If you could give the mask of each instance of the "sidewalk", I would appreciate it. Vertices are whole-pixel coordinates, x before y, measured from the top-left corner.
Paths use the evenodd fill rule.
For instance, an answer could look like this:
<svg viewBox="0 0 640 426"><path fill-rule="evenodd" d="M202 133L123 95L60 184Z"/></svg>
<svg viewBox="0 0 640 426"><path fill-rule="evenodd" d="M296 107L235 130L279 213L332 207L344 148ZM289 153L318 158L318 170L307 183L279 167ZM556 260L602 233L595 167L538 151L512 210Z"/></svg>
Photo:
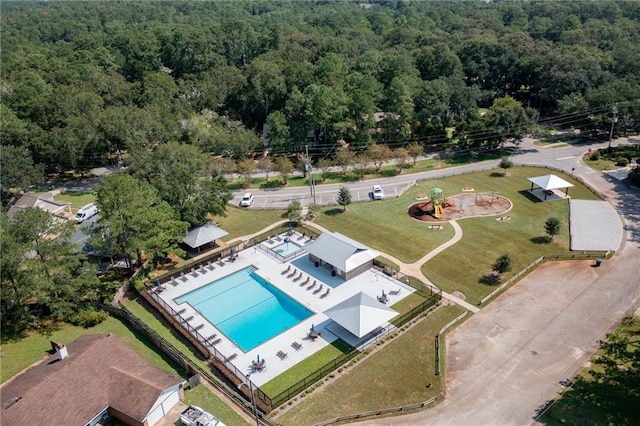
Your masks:
<svg viewBox="0 0 640 426"><path fill-rule="evenodd" d="M450 221L455 231L453 238L437 247L415 262L409 264L402 262L393 256L383 252L381 254L395 263L399 265L400 271L404 274L418 278L434 289L441 290L435 285L422 273L421 268L422 265L446 249L459 241L462 237L463 233L461 227L454 221ZM479 308L449 293L442 291L442 297L474 313L480 312ZM312 222L307 224L323 232L330 232L325 227Z"/></svg>

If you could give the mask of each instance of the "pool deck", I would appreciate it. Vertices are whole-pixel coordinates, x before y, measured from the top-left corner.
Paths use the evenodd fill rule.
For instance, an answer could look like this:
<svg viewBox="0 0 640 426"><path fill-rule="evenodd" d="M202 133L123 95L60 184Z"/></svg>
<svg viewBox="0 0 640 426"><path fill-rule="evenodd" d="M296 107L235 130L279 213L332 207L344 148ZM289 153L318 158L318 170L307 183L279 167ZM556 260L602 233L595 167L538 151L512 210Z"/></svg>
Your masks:
<svg viewBox="0 0 640 426"><path fill-rule="evenodd" d="M162 299L178 312L185 310L179 315L184 319L192 318L187 322L194 327L200 327L198 332L206 338L215 334L221 339L214 347L226 357L236 354L232 362L238 369L246 374L251 373L251 379L256 386L261 386L340 337L353 345L358 345L371 336L360 339L349 333L325 315L325 311L361 291L375 299L384 291L389 297L389 307L413 292L412 288L376 270L369 270L348 281L331 275L330 271L322 267L315 267L306 254L284 264L255 246L239 252L235 261L224 260L224 267L213 262L214 270L206 269L202 272L196 271L197 275L187 272L183 278L176 278L177 285L166 284L164 291L159 294ZM253 349L245 353L187 303L177 304L175 299L187 293L249 266L255 266L257 274L313 312L314 314L305 320ZM259 357L265 360L266 367L261 371L253 372L252 361ZM315 331L321 331L320 337L314 340L308 339L307 334L313 324ZM291 237L299 245L307 241L299 235ZM283 243L274 239L273 243L264 242L273 247ZM281 351L288 355L281 360L277 355ZM294 342L301 344L301 348L297 350L293 347ZM396 295L389 295L392 290L402 290ZM321 297L325 293L327 288L331 288L328 295ZM301 271L303 277L294 281ZM289 278L294 269L298 272ZM309 289L315 280L316 286ZM282 274L288 267L290 272ZM316 292L320 284L322 289Z"/></svg>

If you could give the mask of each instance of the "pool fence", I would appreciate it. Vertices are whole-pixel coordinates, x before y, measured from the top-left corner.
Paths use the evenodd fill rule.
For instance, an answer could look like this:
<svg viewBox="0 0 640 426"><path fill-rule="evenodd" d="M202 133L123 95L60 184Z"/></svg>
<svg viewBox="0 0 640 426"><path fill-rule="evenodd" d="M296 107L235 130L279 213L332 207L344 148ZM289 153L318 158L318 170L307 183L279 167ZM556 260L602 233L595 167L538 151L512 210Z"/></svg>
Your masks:
<svg viewBox="0 0 640 426"><path fill-rule="evenodd" d="M160 297L156 290L163 285L170 283L195 269L206 267L210 262L221 261L233 254L238 255L244 250L257 245L260 250L261 243L283 235L298 238L316 239L321 232L305 226L290 226L286 223L278 227L244 241L235 242L232 246L219 249L204 257L199 257L197 262L191 263L146 283L145 290L140 292L141 296L152 306L206 358L211 366L216 369L230 381L234 383L248 383L249 378L233 364L232 360L216 349L214 344L186 319L181 312L177 311ZM396 269L390 268L382 263L374 261L374 267L395 279L414 288L419 295L425 298L424 302L392 320L390 325L368 342L362 344L351 351L340 355L320 368L304 377L278 394L272 397L263 392L259 387L254 386L254 393L258 407L265 413L281 405L313 384L320 380L369 348L395 332L404 324L438 305L442 297L442 290L426 285L416 278L405 275ZM296 257L302 254L297 251L284 256L274 251L273 255L278 255L285 259L289 256Z"/></svg>

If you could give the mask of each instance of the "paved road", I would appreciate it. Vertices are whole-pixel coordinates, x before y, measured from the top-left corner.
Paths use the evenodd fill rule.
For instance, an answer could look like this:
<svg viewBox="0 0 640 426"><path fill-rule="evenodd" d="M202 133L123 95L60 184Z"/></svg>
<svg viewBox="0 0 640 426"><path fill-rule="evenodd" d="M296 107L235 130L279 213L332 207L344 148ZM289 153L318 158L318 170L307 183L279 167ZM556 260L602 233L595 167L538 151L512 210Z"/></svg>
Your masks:
<svg viewBox="0 0 640 426"><path fill-rule="evenodd" d="M447 338L446 400L432 409L407 416L369 421L362 423L381 425L414 425L418 424L449 425L512 425L535 424L536 411L563 388L561 384L585 364L596 347L595 341L603 338L622 317L635 311L640 303L640 192L607 175L596 172L585 166L579 158L586 148L549 148L517 156L514 160L520 163L533 163L558 167L568 171L572 169L597 190L616 208L627 228L624 239L615 256L596 269L588 262L555 262L544 265L450 333Z"/></svg>
<svg viewBox="0 0 640 426"><path fill-rule="evenodd" d="M537 409L556 394L562 381L571 377L588 359L595 347L594 342L601 338L625 315L637 309L640 301L638 272L640 268L640 194L614 178L592 170L580 161L580 157L588 149L605 147L607 143L588 145L538 148L528 140L511 159L517 164L531 164L551 166L579 176L602 194L616 209L623 219L626 229L623 243L614 257L597 270L584 262L570 263L551 263L538 270L512 288L450 333L447 339L447 399L433 409L407 416L371 421L366 424L522 425L533 423ZM496 166L499 161L493 160L454 168L348 184L356 200L365 200L373 183L382 184L387 198L416 180L440 177ZM308 187L283 189L278 191L256 191L256 202L252 208L285 207L294 198L307 205L311 199ZM340 185L317 186L316 200L329 200Z"/></svg>
<svg viewBox="0 0 640 426"><path fill-rule="evenodd" d="M385 198L396 197L400 195L416 181L438 178L498 167L499 160L489 160L482 162L467 164L452 168L439 169L418 173L401 175L393 177L339 184L316 185L315 203L320 205L337 204L336 200L340 186L345 186L350 189L352 196L352 202L373 201L371 195L372 185L377 184L381 185L385 193ZM552 167L561 169L570 174L572 173L583 177L599 173L584 164L580 159L587 149L593 149L607 147L607 142L589 144L573 145L559 144L554 147L538 147L533 144L533 139L525 139L523 143L516 149L511 157L515 164L532 164ZM303 207L313 202L310 186L300 187L252 190L255 199L253 204L250 208L255 209L276 208L285 209L291 201L298 200ZM245 191L236 191L231 203L237 205ZM629 143L627 139L620 139L613 144ZM640 142L640 138L633 141Z"/></svg>
<svg viewBox="0 0 640 426"><path fill-rule="evenodd" d="M82 250L88 242L90 229L100 219L100 215L97 214L77 225L75 227L74 231L69 240L79 249L77 250Z"/></svg>

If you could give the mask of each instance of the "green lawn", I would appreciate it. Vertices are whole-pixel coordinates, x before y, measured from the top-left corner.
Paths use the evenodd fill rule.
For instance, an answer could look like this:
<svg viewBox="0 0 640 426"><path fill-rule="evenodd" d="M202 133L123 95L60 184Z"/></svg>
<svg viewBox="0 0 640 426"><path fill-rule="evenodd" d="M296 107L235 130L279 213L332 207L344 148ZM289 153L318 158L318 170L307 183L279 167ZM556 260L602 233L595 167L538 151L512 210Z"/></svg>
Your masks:
<svg viewBox="0 0 640 426"><path fill-rule="evenodd" d="M448 292L460 289L467 297L467 301L474 304L495 288L495 284L487 283L483 278L491 272L491 266L500 255L507 253L513 257L515 263L512 272L505 274L504 279L521 270L541 255L569 252L568 201L564 200L544 202L531 199L526 192L531 186L526 178L549 173L545 169L517 167L509 170L510 176L503 177L490 171L437 180L437 184L448 194L456 193L460 186L472 182L476 192L488 192L495 191L511 200L514 208L508 213L511 218L509 222L499 222L493 217L462 219L458 221L463 230L463 239L422 266L423 273L437 286ZM549 216L555 216L561 220L561 231L553 243L546 243L544 223ZM579 199L598 199L588 189L567 175L561 176L576 186L570 189L570 196Z"/></svg>
<svg viewBox="0 0 640 426"><path fill-rule="evenodd" d="M325 347L268 382L259 388L264 392L273 398L303 378L316 371L341 355L350 352L355 349L342 340L338 339L330 345Z"/></svg>
<svg viewBox="0 0 640 426"><path fill-rule="evenodd" d="M184 402L188 405L195 405L216 416L227 425L251 425L247 421L230 408L228 404L219 398L204 385L201 384L193 389L185 391L185 397Z"/></svg>
<svg viewBox="0 0 640 426"><path fill-rule="evenodd" d="M54 199L59 202L67 202L71 203L71 207L73 210L77 210L86 205L95 202L95 194L89 193L70 191L66 191L68 192L63 192L54 196ZM48 191L33 191L32 194L35 195L42 195Z"/></svg>
<svg viewBox="0 0 640 426"><path fill-rule="evenodd" d="M377 202L353 204L347 207L347 213L342 213L342 207L328 207L321 210L316 220L318 224L331 230L339 232L373 248L389 254L406 263L414 262L430 251L453 237L454 233L453 228L446 223L442 231L429 231L427 224L414 220L407 214L406 209L413 203L418 192L416 188L412 188L400 197Z"/></svg>
<svg viewBox="0 0 640 426"><path fill-rule="evenodd" d="M60 324L57 328L46 333L32 333L26 337L15 341L3 342L2 349L4 356L0 357L1 381L4 382L36 361L47 355L47 351L51 350L50 340L66 344L83 335L92 334L113 333L126 343L153 365L164 370L181 376L184 374L177 365L172 362L151 343L120 320L111 317L95 327L86 329L66 324Z"/></svg>
<svg viewBox="0 0 640 426"><path fill-rule="evenodd" d="M276 413L276 420L283 425L304 425L313 424L335 417L383 408L387 408L424 401L434 396L441 400L444 395L443 376L435 376L434 369L435 356L434 337L441 327L463 312L462 308L454 306L440 308L409 330L397 336L390 342L357 365L347 368L347 373L340 376L323 388L315 391L279 417ZM426 386L430 381L434 385L430 388Z"/></svg>
<svg viewBox="0 0 640 426"><path fill-rule="evenodd" d="M263 210L245 209L229 205L227 207L227 216L223 217L217 216L213 217L213 221L220 227L230 234L222 239L227 240L257 232L266 227L284 218L285 210Z"/></svg>
<svg viewBox="0 0 640 426"><path fill-rule="evenodd" d="M162 337L169 342L194 363L205 369L210 369L205 359L203 359L199 352L189 345L183 336L162 320L159 314L149 308L140 300L131 295L132 299L124 301L124 306L138 318L144 322L147 326L155 331Z"/></svg>
<svg viewBox="0 0 640 426"><path fill-rule="evenodd" d="M584 162L590 167L600 171L613 170L620 168L620 167L615 165L615 161L609 160L605 158L601 158L597 160L589 160L589 154L585 154L583 157Z"/></svg>
<svg viewBox="0 0 640 426"><path fill-rule="evenodd" d="M441 168L448 168L471 162L500 158L500 152L480 153L472 157L468 154L460 154L444 158L418 160L414 166L412 157L403 167L402 174L423 172ZM379 172L375 172L374 168L370 167L362 177L358 176L355 170L349 170L345 175L340 171L333 171L326 173L324 182L321 169L314 168L313 173L316 184L338 184L398 175L398 167L394 165L386 165L381 168ZM269 176L269 181L265 181L265 174L251 178L248 187L243 177L230 180L230 188L236 190L254 188L266 189L282 187L283 181L281 175L271 172ZM287 181L287 187L310 186L310 174L305 177L301 175L290 175Z"/></svg>
<svg viewBox="0 0 640 426"><path fill-rule="evenodd" d="M59 194L55 196L55 200L63 202L71 202L71 208L75 210L79 209L84 206L91 203L95 202L95 195L91 193L87 193L68 191Z"/></svg>

